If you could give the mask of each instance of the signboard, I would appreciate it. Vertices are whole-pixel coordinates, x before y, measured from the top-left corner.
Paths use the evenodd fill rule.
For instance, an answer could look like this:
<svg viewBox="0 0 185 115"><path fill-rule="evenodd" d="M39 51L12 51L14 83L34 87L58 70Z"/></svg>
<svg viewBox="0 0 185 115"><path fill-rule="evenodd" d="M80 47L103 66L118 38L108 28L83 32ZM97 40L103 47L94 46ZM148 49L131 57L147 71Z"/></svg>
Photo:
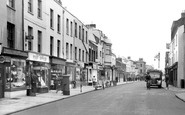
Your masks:
<svg viewBox="0 0 185 115"><path fill-rule="evenodd" d="M0 56L0 63L4 63L5 59L5 57L4 56Z"/></svg>
<svg viewBox="0 0 185 115"><path fill-rule="evenodd" d="M28 60L37 61L41 62L45 62L49 63L49 56L39 54L30 52L28 54Z"/></svg>

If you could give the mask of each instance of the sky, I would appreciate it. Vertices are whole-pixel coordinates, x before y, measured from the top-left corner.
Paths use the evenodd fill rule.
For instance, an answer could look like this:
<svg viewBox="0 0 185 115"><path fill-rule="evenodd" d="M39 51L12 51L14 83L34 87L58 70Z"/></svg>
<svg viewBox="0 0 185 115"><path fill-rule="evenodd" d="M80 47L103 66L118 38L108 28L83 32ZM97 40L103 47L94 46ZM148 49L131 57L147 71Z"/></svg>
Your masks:
<svg viewBox="0 0 185 115"><path fill-rule="evenodd" d="M163 69L165 65L164 58L165 60L166 43L170 43L171 28L173 21L177 20L181 17L181 13L185 10L185 0L63 0L62 2L63 6L85 24L96 24L96 28L103 31L104 34L111 40L112 44L113 53L118 57L122 57L122 56L126 57L130 56L132 60L136 61L140 58L143 58L146 64L156 66L157 61L154 61L154 57L160 52L161 56L160 60L160 68Z"/></svg>

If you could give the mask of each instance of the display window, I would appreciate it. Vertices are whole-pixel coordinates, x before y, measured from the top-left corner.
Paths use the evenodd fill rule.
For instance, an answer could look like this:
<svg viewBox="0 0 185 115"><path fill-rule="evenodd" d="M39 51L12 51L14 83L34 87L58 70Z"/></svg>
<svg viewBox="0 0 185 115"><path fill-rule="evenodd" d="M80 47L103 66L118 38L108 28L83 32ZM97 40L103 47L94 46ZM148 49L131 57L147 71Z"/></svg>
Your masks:
<svg viewBox="0 0 185 115"><path fill-rule="evenodd" d="M50 85L52 85L53 87L55 80L59 77L63 77L61 76L65 74L65 66L63 65L53 64L51 67L51 80Z"/></svg>
<svg viewBox="0 0 185 115"><path fill-rule="evenodd" d="M74 77L74 73L75 67L67 66L67 73L70 77L69 78L70 81L74 81L75 80Z"/></svg>
<svg viewBox="0 0 185 115"><path fill-rule="evenodd" d="M33 68L32 68L34 73L37 77L37 82L38 80L37 85L37 87L43 88L44 87L48 87L48 81L49 83L48 77L49 71L48 73L49 68L47 67L49 67L46 63L40 62L33 62Z"/></svg>
<svg viewBox="0 0 185 115"><path fill-rule="evenodd" d="M7 66L5 70L6 72L6 81L5 79L6 83L5 89L6 91L19 90L26 89L26 81L25 72L26 62L25 60L17 59L11 59L11 61L10 66Z"/></svg>

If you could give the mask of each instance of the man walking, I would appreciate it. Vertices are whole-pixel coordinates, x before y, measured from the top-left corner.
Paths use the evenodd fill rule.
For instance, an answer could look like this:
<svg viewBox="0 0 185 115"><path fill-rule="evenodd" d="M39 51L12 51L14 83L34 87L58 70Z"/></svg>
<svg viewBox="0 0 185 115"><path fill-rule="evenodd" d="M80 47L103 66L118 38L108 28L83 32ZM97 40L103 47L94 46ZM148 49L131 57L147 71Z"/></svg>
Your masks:
<svg viewBox="0 0 185 115"><path fill-rule="evenodd" d="M146 79L146 83L147 89L150 89L151 75L150 77L149 72L147 72Z"/></svg>
<svg viewBox="0 0 185 115"><path fill-rule="evenodd" d="M165 79L166 85L166 89L169 89L169 76L170 75L166 74Z"/></svg>

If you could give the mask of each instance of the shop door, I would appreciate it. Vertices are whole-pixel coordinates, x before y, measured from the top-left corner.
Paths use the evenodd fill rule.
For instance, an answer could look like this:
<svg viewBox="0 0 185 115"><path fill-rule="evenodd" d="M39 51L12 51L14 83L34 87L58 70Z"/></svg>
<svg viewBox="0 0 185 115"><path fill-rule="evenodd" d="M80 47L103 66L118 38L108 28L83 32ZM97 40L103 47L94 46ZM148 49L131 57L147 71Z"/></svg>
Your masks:
<svg viewBox="0 0 185 115"><path fill-rule="evenodd" d="M2 75L3 70L0 66L0 98L3 98L4 96L3 83L3 75L2 77L3 73Z"/></svg>

